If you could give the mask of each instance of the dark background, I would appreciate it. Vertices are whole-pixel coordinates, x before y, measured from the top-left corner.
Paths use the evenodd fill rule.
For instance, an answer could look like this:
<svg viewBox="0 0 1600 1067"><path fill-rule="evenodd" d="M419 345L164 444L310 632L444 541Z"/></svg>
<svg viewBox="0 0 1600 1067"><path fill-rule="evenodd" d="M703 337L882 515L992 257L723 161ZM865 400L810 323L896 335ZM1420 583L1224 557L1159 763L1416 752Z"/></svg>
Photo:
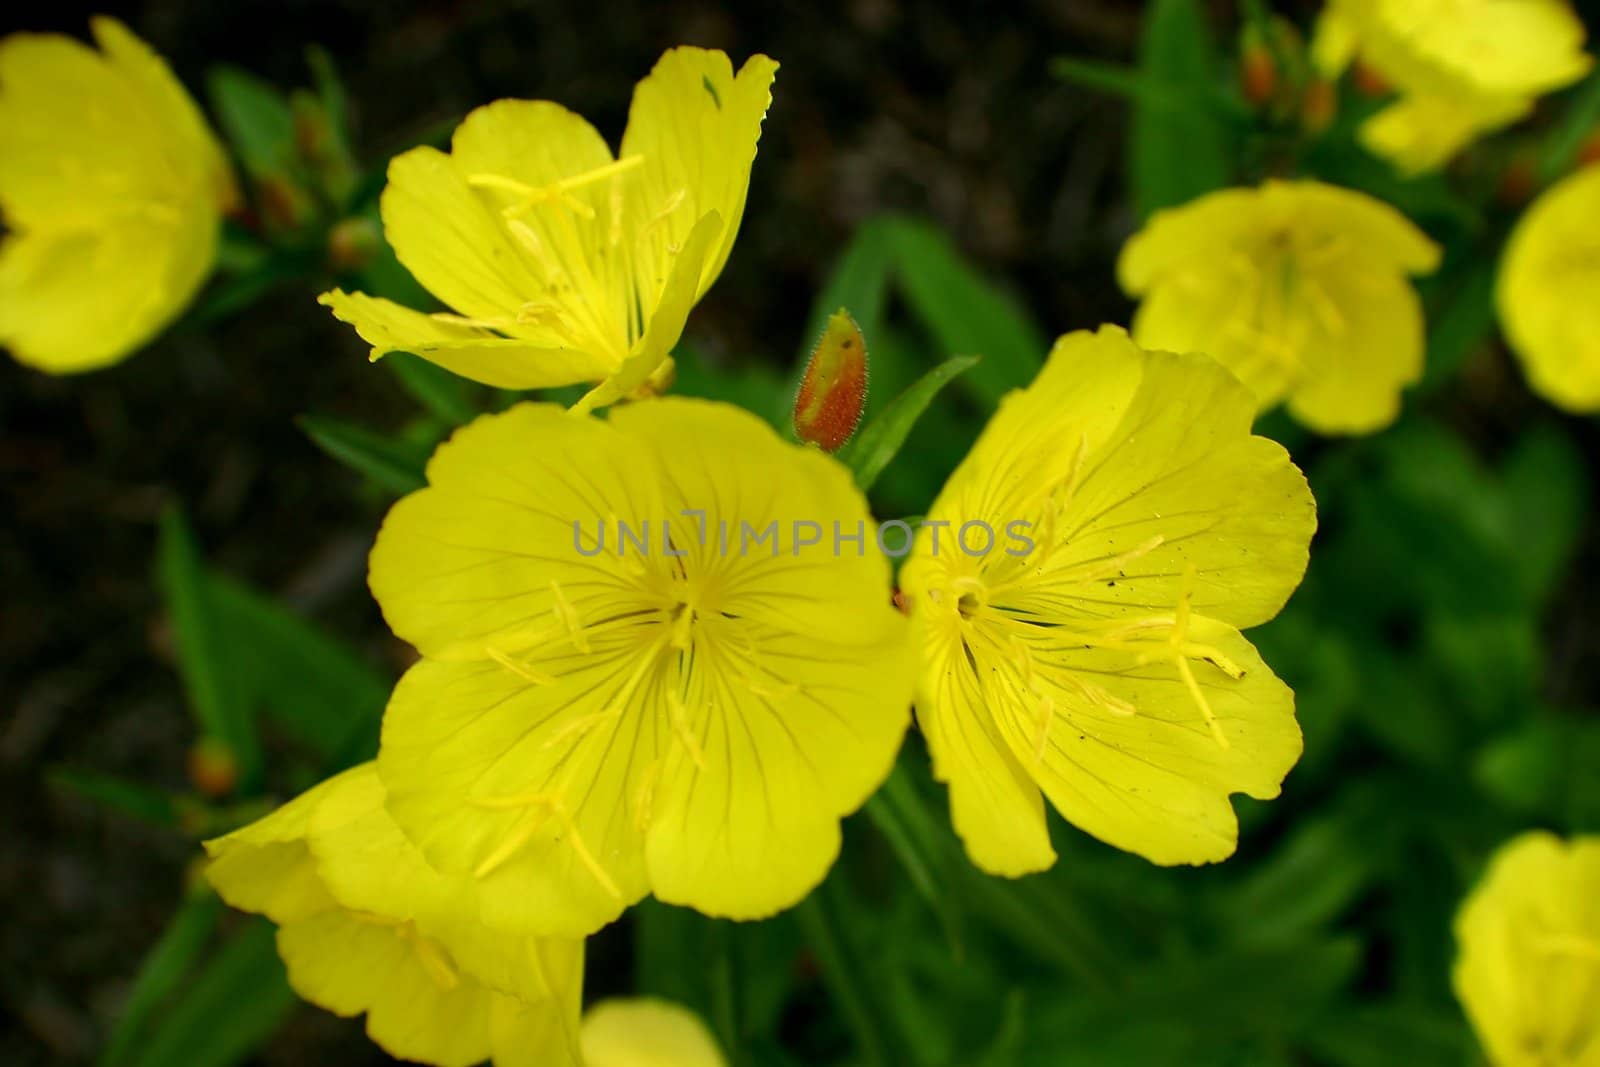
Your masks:
<svg viewBox="0 0 1600 1067"><path fill-rule="evenodd" d="M192 732L152 576L157 519L167 501L182 501L210 560L298 607L376 656L401 660L364 588L365 553L384 505L311 445L291 420L311 410L383 427L401 422L413 408L392 377L368 366L355 335L311 304L316 288L292 283L219 326L180 329L115 369L75 378L52 379L0 358L0 916L0 1063L86 1062L104 1037L129 979L180 897L193 843L138 824L45 783L44 768L69 764L182 790ZM988 272L1011 283L1051 333L1128 318L1110 268L1132 221L1122 194L1124 104L1055 82L1047 62L1064 53L1124 60L1132 51L1141 5L1103 0L999 6L870 0L845 4L743 5L620 3L166 3L104 5L162 53L197 94L209 63L228 60L285 87L308 83L302 46L320 42L334 55L355 105L358 149L368 168L477 105L505 95L555 99L588 117L615 144L633 86L664 48L683 42L723 48L736 61L761 50L782 62L756 163L743 229L728 270L691 320L688 336L712 356L787 362L800 345L812 296L854 226L890 207L930 217ZM1479 358L1439 405L1450 422L1487 449L1534 405L1502 351ZM378 1062L356 1023L310 1011L297 1013L263 1062ZM1564 658L1570 675L1598 642L1575 623L1600 564L1591 548L1568 586ZM24 15L10 28L85 33L91 8L62 5ZM1593 455L1591 427L1574 425Z"/></svg>

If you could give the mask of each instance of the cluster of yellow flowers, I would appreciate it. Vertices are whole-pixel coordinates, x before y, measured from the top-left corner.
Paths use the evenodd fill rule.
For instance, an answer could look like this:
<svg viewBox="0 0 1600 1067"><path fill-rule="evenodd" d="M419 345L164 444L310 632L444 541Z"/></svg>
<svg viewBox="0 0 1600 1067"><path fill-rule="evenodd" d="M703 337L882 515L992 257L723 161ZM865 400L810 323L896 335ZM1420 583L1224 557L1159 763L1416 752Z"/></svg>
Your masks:
<svg viewBox="0 0 1600 1067"><path fill-rule="evenodd" d="M731 919L757 919L798 903L839 855L841 823L890 773L914 708L969 856L982 870L1013 877L1054 863L1043 800L1087 833L1160 864L1213 863L1237 846L1231 793L1271 798L1302 751L1293 698L1241 632L1274 617L1302 578L1317 517L1309 487L1282 447L1250 432L1257 412L1278 402L1322 433L1370 432L1392 421L1423 360L1423 311L1407 277L1434 269L1440 251L1402 214L1366 195L1306 180L1226 190L1157 216L1123 250L1118 276L1142 301L1130 336L1114 326L1060 337L1034 383L1008 396L932 507L899 576L907 613L894 609L892 567L847 467L728 404L660 397L686 317L729 259L777 64L757 55L736 72L720 51L673 49L638 86L617 155L584 119L550 102L498 101L467 116L447 153L419 147L392 160L381 207L387 237L404 264L451 311L432 315L360 293L328 292L321 300L381 355L412 351L464 376L502 387L591 386L575 410L528 402L464 426L430 461L426 486L390 511L370 558L370 586L391 628L421 653L390 699L377 759L326 781L260 821L209 843L211 884L233 905L271 917L294 989L335 1013L366 1016L371 1037L396 1055L437 1064L717 1065L722 1058L698 1021L657 1002L604 1004L580 1022L584 940L647 895ZM0 256L0 338L25 360L56 371L97 366L142 343L182 308L207 271L231 185L220 149L166 67L117 23L95 21L103 55L57 37L12 37L0 49L0 201L14 230ZM1576 991L1597 954L1599 852L1538 837L1511 847L1461 915L1460 993L1498 1063L1544 1062L1528 1048L1600 1048L1581 997L1530 996L1515 977L1556 966ZM1600 408L1600 321L1586 292L1600 276L1600 171L1570 177L1530 211L1511 244L1499 291L1502 316L1536 386L1572 408ZM1454 97L1434 70L1503 29L1499 21L1461 27L1414 4L1336 3L1328 23L1407 94L1368 136L1380 147ZM1497 115L1582 72L1588 60L1532 70L1517 20L1483 106ZM1031 552L969 551L958 530L1028 528ZM1566 34L1556 3L1503 6ZM833 533L832 544L801 538L797 519ZM1446 149L1408 146L1414 164ZM56 130L94 130L64 145Z"/></svg>

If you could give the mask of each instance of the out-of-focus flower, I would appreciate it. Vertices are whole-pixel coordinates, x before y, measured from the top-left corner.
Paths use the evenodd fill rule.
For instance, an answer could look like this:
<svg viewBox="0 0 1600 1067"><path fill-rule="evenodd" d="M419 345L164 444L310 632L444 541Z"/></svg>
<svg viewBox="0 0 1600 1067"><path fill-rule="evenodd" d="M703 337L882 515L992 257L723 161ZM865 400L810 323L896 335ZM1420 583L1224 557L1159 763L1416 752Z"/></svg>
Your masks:
<svg viewBox="0 0 1600 1067"><path fill-rule="evenodd" d="M1509 240L1499 272L1496 299L1501 325L1534 390L1568 411L1584 413L1600 410L1600 307L1596 301L1600 279L1600 167L1584 167L1544 192L1519 220Z"/></svg>
<svg viewBox="0 0 1600 1067"><path fill-rule="evenodd" d="M1439 168L1474 139L1526 116L1538 96L1576 81L1590 69L1591 59L1584 51L1584 25L1564 0L1330 0L1319 22L1314 45L1314 60L1326 76L1335 77L1354 59L1398 93L1398 99L1367 121L1359 133L1364 144L1408 174Z"/></svg>
<svg viewBox="0 0 1600 1067"><path fill-rule="evenodd" d="M388 707L378 762L395 819L439 869L476 878L488 922L534 933L588 934L647 893L718 916L756 919L793 904L821 880L840 848L839 819L859 806L888 773L907 725L913 678L908 622L890 605L888 562L878 550L865 502L844 465L814 450L787 443L751 414L725 404L665 398L618 407L604 420L533 403L473 422L438 450L428 467L429 487L399 501L386 519L371 558L370 585L392 629L424 655L402 678Z"/></svg>
<svg viewBox="0 0 1600 1067"><path fill-rule="evenodd" d="M866 402L869 375L868 356L864 339L858 326L847 310L841 309L830 317L808 361L798 388L793 411L793 424L798 438L831 453L842 447L856 431Z"/></svg>
<svg viewBox="0 0 1600 1067"><path fill-rule="evenodd" d="M1493 1067L1591 1067L1600 1061L1600 837L1577 837L1567 843L1545 832L1531 832L1511 840L1495 854L1483 879L1467 899L1455 921L1458 954L1453 974L1454 987Z"/></svg>
<svg viewBox="0 0 1600 1067"><path fill-rule="evenodd" d="M366 1015L368 1035L393 1056L444 1067L464 1067L492 1058L499 1067L555 1067L578 1064L578 1012L582 986L583 948L581 940L520 938L480 925L472 881L446 879L432 870L385 812L382 787L373 764L367 763L327 780L261 820L205 845L212 858L206 876L224 899L239 909L263 914L279 925L277 942L291 985L301 997L341 1016Z"/></svg>
<svg viewBox="0 0 1600 1067"><path fill-rule="evenodd" d="M117 20L97 16L90 24L99 51L62 35L15 34L0 41L0 213L9 232L0 246L0 341L19 361L53 374L86 371L117 362L148 342L186 308L214 264L222 214L237 200L232 174L223 152L199 110L161 58Z"/></svg>
<svg viewBox="0 0 1600 1067"><path fill-rule="evenodd" d="M697 1016L683 1007L659 999L637 998L605 1001L592 1007L584 1016L580 1038L585 1067L725 1067L726 1061L709 1030Z"/></svg>
<svg viewBox="0 0 1600 1067"><path fill-rule="evenodd" d="M1315 181L1273 181L1259 187L1221 190L1157 215L1123 247L1117 269L1123 289L1142 300L1133 323L1133 338L1144 348L1205 353L1220 361L1253 391L1262 410L1284 401L1298 421L1322 433L1366 433L1386 426L1399 414L1401 389L1421 377L1425 329L1420 301L1407 275L1432 271L1440 258L1438 247L1396 209L1365 194Z"/></svg>
<svg viewBox="0 0 1600 1067"><path fill-rule="evenodd" d="M1303 576L1316 510L1306 482L1280 445L1249 433L1256 403L1238 381L1206 356L1142 352L1115 326L1061 337L1033 385L1008 397L936 501L901 576L924 654L915 707L940 779L949 783L954 825L975 864L987 871L1014 877L1054 863L1040 792L1073 824L1104 841L1162 864L1212 862L1233 853L1238 832L1229 794L1271 798L1302 750L1291 694L1239 631L1272 618ZM984 554L969 551L984 539L981 525L1010 537Z"/></svg>
<svg viewBox="0 0 1600 1067"><path fill-rule="evenodd" d="M411 351L470 379L514 389L600 382L580 403L582 410L602 406L637 390L669 357L691 309L723 270L742 217L750 173L777 63L754 55L736 75L725 53L679 47L666 53L636 91L618 156L585 119L551 102L503 100L472 111L455 132L450 153L419 147L393 159L380 205L386 233L400 260L452 312L430 315L363 294L332 291L321 300L371 344L374 358L391 351Z"/></svg>

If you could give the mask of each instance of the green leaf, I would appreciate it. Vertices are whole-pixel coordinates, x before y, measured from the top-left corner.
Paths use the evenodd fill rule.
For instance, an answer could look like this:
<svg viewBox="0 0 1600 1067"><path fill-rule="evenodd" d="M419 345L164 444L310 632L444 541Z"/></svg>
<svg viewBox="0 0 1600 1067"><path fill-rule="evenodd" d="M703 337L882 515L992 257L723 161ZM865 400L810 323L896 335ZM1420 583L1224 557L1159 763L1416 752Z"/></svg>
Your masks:
<svg viewBox="0 0 1600 1067"><path fill-rule="evenodd" d="M1578 550L1590 505L1590 472L1580 448L1560 425L1553 422L1534 427L1517 440L1501 467L1507 542L1514 548L1507 554L1521 576L1531 602L1541 605L1553 591Z"/></svg>
<svg viewBox="0 0 1600 1067"><path fill-rule="evenodd" d="M170 827L178 824L179 808L176 798L166 792L144 784L92 771L67 767L54 767L47 772L47 779L51 784L71 791L91 801L156 826Z"/></svg>
<svg viewBox="0 0 1600 1067"><path fill-rule="evenodd" d="M1459 1010L1442 1010L1432 1004L1395 1001L1379 1005L1354 1007L1340 1010L1306 1033L1307 1044L1314 1050L1317 1062L1325 1062L1333 1067L1412 1067L1419 1064L1459 1065L1476 1062L1472 1052L1474 1044Z"/></svg>
<svg viewBox="0 0 1600 1067"><path fill-rule="evenodd" d="M957 356L946 361L927 373L900 395L883 411L870 422L838 457L854 471L856 483L864 492L870 490L883 470L899 452L916 423L943 387L980 361L979 356Z"/></svg>
<svg viewBox="0 0 1600 1067"><path fill-rule="evenodd" d="M895 251L895 231L900 223L889 215L868 221L855 232L813 301L797 362L801 372L816 341L822 334L829 316L843 306L849 311L863 334L870 352L883 317Z"/></svg>
<svg viewBox="0 0 1600 1067"><path fill-rule="evenodd" d="M185 987L183 996L154 1026L131 1062L131 1067L229 1067L244 1060L277 1030L296 1003L275 948L275 928L264 919L254 919L223 945Z"/></svg>
<svg viewBox="0 0 1600 1067"><path fill-rule="evenodd" d="M1584 141L1600 127L1600 69L1589 75L1567 98L1567 109L1552 135L1546 139L1538 164L1538 175L1542 182L1553 182L1571 170Z"/></svg>
<svg viewBox="0 0 1600 1067"><path fill-rule="evenodd" d="M279 176L291 165L295 153L293 116L287 98L273 86L243 69L225 64L212 68L207 79L209 97L219 126L247 171L256 178Z"/></svg>
<svg viewBox="0 0 1600 1067"><path fill-rule="evenodd" d="M159 576L172 626L179 671L186 689L189 707L202 734L226 744L238 763L241 788L248 789L260 779L261 755L246 695L245 679L221 635L199 552L181 512L174 506L163 512L159 548Z"/></svg>
<svg viewBox="0 0 1600 1067"><path fill-rule="evenodd" d="M860 943L852 936L846 919L852 905L841 898L838 872L793 909L820 967L823 981L851 1030L863 1061L876 1067L908 1067L916 1062L904 1050L905 1043L899 1032L900 1019L883 1004L881 984L870 979L874 970Z"/></svg>
<svg viewBox="0 0 1600 1067"><path fill-rule="evenodd" d="M1132 198L1140 220L1157 210L1177 206L1230 183L1232 175L1229 129L1222 115L1210 109L1170 107L1163 99L1207 100L1216 96L1219 66L1204 13L1197 0L1155 0L1146 7L1139 46L1139 82L1147 87L1135 100L1129 159Z"/></svg>
<svg viewBox="0 0 1600 1067"><path fill-rule="evenodd" d="M435 364L410 353L394 352L385 356L379 363L395 375L402 387L428 411L451 426L459 426L470 421L481 413L471 401L472 385L466 380Z"/></svg>
<svg viewBox="0 0 1600 1067"><path fill-rule="evenodd" d="M331 417L301 416L296 423L326 453L367 477L378 486L401 495L423 488L427 484L424 472L427 454L411 445Z"/></svg>
<svg viewBox="0 0 1600 1067"><path fill-rule="evenodd" d="M101 1067L118 1067L128 1060L136 1041L147 1026L155 1009L177 989L210 940L222 910L221 900L207 888L202 886L191 890L172 917L160 938L147 955L130 987L113 1030L99 1061Z"/></svg>
<svg viewBox="0 0 1600 1067"><path fill-rule="evenodd" d="M1229 890L1223 901L1236 944L1279 942L1314 933L1322 925L1340 916L1373 881L1376 871L1369 840L1357 824L1341 815L1303 820L1267 860L1248 870L1243 880Z"/></svg>
<svg viewBox="0 0 1600 1067"><path fill-rule="evenodd" d="M895 219L893 229L898 277L911 309L930 332L938 348L947 355L981 355L984 360L959 379L965 390L991 409L1007 391L1027 385L1037 373L1046 353L1046 338L1016 299L976 271L939 229L918 220Z"/></svg>
<svg viewBox="0 0 1600 1067"><path fill-rule="evenodd" d="M224 636L248 660L252 678L252 693L297 740L317 751L329 769L366 734L374 734L391 689L391 681L316 625L290 611L273 600L222 574L210 575L211 591Z"/></svg>
<svg viewBox="0 0 1600 1067"><path fill-rule="evenodd" d="M1425 371L1419 390L1432 390L1454 375L1470 356L1491 339L1495 328L1494 288L1498 264L1494 256L1485 251L1465 256L1449 266L1429 287L1434 297L1434 312L1429 315Z"/></svg>
<svg viewBox="0 0 1600 1067"><path fill-rule="evenodd" d="M962 862L961 857L952 857L947 831L942 833L914 786L898 765L864 809L889 843L913 887L939 920L954 957L962 954L962 920L960 895L950 890L951 861Z"/></svg>

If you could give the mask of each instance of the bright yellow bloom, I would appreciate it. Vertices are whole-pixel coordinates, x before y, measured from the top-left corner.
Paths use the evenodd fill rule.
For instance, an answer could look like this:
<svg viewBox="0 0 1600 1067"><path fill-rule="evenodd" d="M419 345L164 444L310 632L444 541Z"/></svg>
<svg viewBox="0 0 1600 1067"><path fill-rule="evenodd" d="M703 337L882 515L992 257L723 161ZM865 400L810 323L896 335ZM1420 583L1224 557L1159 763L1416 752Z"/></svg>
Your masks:
<svg viewBox="0 0 1600 1067"><path fill-rule="evenodd" d="M912 672L908 625L890 604L888 563L878 549L864 500L843 465L818 452L783 442L759 419L730 405L665 398L618 408L605 421L534 403L475 421L438 450L427 471L430 487L401 500L389 514L371 557L370 585L393 629L425 657L402 678L387 710L379 762L394 818L438 868L477 877L487 921L533 933L587 934L648 893L719 916L756 919L793 904L820 881L839 851L841 817L857 808L887 775L909 719Z"/></svg>
<svg viewBox="0 0 1600 1067"><path fill-rule="evenodd" d="M1402 172L1415 173L1437 169L1473 140L1526 116L1538 96L1576 81L1590 69L1591 60L1584 51L1584 26L1565 0L1330 0L1317 29L1313 58L1322 72L1333 78L1356 56L1398 92L1398 98L1363 125L1359 137L1371 151L1391 160Z"/></svg>
<svg viewBox="0 0 1600 1067"><path fill-rule="evenodd" d="M1161 864L1211 862L1232 854L1238 833L1229 793L1272 798L1302 749L1291 694L1239 631L1272 618L1302 577L1316 514L1308 486L1279 444L1249 434L1255 403L1234 378L1207 357L1141 351L1116 327L1063 336L1032 386L1008 396L934 505L900 578L919 626L923 658L915 708L939 778L950 786L953 822L973 861L988 872L1012 876L1046 868L1054 862L1040 793L1081 830ZM969 523L984 523L1004 538L985 554L983 531Z"/></svg>
<svg viewBox="0 0 1600 1067"><path fill-rule="evenodd" d="M602 1002L587 1011L582 1024L581 1043L585 1067L725 1067L726 1061L707 1027L697 1016L683 1007L662 1000L638 998Z"/></svg>
<svg viewBox="0 0 1600 1067"><path fill-rule="evenodd" d="M231 169L200 111L160 58L115 19L97 17L90 22L99 51L61 35L15 34L0 41L0 211L9 233L0 246L0 342L21 362L51 373L81 372L117 362L149 341L187 306L213 265L222 213L235 198Z"/></svg>
<svg viewBox="0 0 1600 1067"><path fill-rule="evenodd" d="M492 1058L499 1067L557 1067L578 1062L577 1031L583 964L581 940L518 938L480 925L471 880L449 880L432 871L387 815L375 766L369 762L328 780L255 823L205 845L213 858L206 875L224 899L236 907L265 915L280 926L276 940L293 988L305 999L344 1017L366 1013L368 1035L393 1056L446 1067L465 1067Z"/></svg>
<svg viewBox="0 0 1600 1067"><path fill-rule="evenodd" d="M1600 218L1600 167L1590 166L1572 174L1542 194L1523 215L1512 234L1498 276L1496 300L1502 327L1533 388L1548 400L1574 413L1600 411L1600 234L1595 221Z"/></svg>
<svg viewBox="0 0 1600 1067"><path fill-rule="evenodd" d="M1297 420L1323 434L1372 432L1389 424L1399 414L1401 389L1421 377L1425 343L1422 305L1406 274L1428 273L1438 265L1439 248L1398 211L1365 194L1315 181L1269 181L1259 187L1221 190L1157 215L1124 245L1117 268L1122 288L1143 300L1133 321L1133 337L1144 348L1207 354L1218 360L1253 390L1263 411L1284 399Z"/></svg>
<svg viewBox="0 0 1600 1067"><path fill-rule="evenodd" d="M754 55L736 75L724 53L684 47L668 51L636 91L618 156L585 119L551 102L502 100L473 111L456 130L449 155L424 146L393 159L381 205L387 239L415 278L455 313L429 315L359 293L329 292L321 300L373 346L373 358L394 350L414 352L468 378L516 390L600 381L579 406L600 407L639 388L667 361L691 309L723 270L741 220L752 165L777 63Z"/></svg>
<svg viewBox="0 0 1600 1067"><path fill-rule="evenodd" d="M1462 906L1455 923L1458 953L1453 975L1454 986L1493 1067L1597 1067L1600 1063L1600 837L1575 837L1569 844L1545 832L1530 832L1511 840L1494 855L1484 878Z"/></svg>

